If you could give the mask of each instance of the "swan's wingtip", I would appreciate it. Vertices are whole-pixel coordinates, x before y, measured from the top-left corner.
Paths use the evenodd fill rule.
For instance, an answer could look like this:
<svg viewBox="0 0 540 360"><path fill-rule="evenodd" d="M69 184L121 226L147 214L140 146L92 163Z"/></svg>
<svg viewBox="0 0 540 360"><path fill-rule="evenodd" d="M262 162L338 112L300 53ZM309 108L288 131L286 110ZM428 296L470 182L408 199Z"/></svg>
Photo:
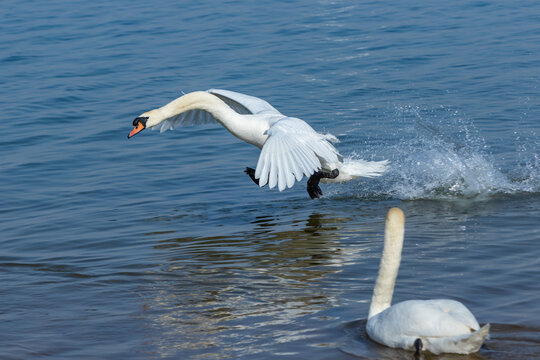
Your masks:
<svg viewBox="0 0 540 360"><path fill-rule="evenodd" d="M484 339L489 339L490 325L490 323L488 323L486 324L478 330L476 331L481 334L482 334L482 337L486 338Z"/></svg>
<svg viewBox="0 0 540 360"><path fill-rule="evenodd" d="M321 136L328 141L332 142L333 143L339 143L340 141L337 137L332 134L328 133L324 134Z"/></svg>

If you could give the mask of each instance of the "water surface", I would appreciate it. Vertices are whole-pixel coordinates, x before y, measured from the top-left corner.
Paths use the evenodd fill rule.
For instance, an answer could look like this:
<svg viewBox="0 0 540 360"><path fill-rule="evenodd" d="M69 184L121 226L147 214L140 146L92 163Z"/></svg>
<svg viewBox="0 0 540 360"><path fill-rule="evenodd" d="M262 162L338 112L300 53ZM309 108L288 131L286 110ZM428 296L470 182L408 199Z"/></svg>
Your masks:
<svg viewBox="0 0 540 360"><path fill-rule="evenodd" d="M425 357L437 359L532 359L540 357L540 305L538 301L540 273L539 99L539 4L531 1L509 4L482 2L437 2L431 4L339 1L250 3L241 1L181 3L73 2L6 2L1 13L0 72L3 111L0 224L0 344L4 358L97 358L372 359L412 358L412 353L385 348L367 339L364 329L382 246L384 216L391 206L401 206L407 217L405 246L393 301L444 297L462 301L482 323L492 323L491 338L477 355ZM323 185L324 198L309 201L304 180L285 192L257 188L242 170L257 163L258 151L216 126L187 128L161 133L147 131L127 141L133 118L188 91L223 88L263 97L284 113L305 119L317 130L331 132L340 138L339 149L345 157L392 161L386 176L338 185Z"/></svg>

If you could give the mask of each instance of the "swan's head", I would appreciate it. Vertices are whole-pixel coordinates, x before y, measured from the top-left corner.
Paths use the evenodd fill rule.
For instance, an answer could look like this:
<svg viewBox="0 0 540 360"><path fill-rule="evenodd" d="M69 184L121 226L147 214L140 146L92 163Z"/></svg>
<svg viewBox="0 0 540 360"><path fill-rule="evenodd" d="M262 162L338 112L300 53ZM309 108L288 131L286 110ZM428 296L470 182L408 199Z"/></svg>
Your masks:
<svg viewBox="0 0 540 360"><path fill-rule="evenodd" d="M403 225L405 221L405 216L403 212L400 208L394 207L389 210L386 217L386 222L391 225L394 226L403 226Z"/></svg>
<svg viewBox="0 0 540 360"><path fill-rule="evenodd" d="M128 138L130 138L143 130L154 126L158 124L163 120L160 112L155 110L151 110L142 114L138 117L133 120L133 126L134 126L133 130L129 133Z"/></svg>
<svg viewBox="0 0 540 360"><path fill-rule="evenodd" d="M386 217L385 236L385 241L389 241L392 243L402 243L404 234L405 215L401 209L394 207L389 210ZM399 251L401 254L401 246Z"/></svg>

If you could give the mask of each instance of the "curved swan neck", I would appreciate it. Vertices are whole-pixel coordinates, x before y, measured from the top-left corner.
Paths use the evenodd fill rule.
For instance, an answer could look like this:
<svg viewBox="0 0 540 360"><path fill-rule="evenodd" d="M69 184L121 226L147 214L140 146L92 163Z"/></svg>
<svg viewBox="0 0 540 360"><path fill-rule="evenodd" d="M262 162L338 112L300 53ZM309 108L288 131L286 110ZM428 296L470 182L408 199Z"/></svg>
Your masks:
<svg viewBox="0 0 540 360"><path fill-rule="evenodd" d="M192 110L202 110L209 113L223 126L231 133L235 136L246 142L261 148L268 136L263 133L270 127L268 121L258 118L253 115L243 115L236 112L218 97L207 92L201 91L196 91L182 96L158 109L163 120L182 113Z"/></svg>
<svg viewBox="0 0 540 360"><path fill-rule="evenodd" d="M398 208L393 208L389 210L386 219L384 246L379 268L379 272L374 289L371 304L369 311L368 319L391 306L392 299L395 283L397 277L400 264L404 233L404 227L405 217L402 211Z"/></svg>
<svg viewBox="0 0 540 360"><path fill-rule="evenodd" d="M174 100L160 108L160 109L165 119L175 115L188 111L197 109L207 111L219 122L224 126L227 127L228 123L232 119L236 118L237 113L233 110L219 98L207 92L201 91L196 91L184 95Z"/></svg>

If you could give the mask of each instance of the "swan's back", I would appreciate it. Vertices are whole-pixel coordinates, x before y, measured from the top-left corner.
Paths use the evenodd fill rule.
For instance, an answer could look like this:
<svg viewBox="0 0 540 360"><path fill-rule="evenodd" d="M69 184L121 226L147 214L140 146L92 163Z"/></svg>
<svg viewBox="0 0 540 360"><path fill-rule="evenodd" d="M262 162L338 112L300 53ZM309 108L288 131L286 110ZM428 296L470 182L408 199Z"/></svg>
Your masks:
<svg viewBox="0 0 540 360"><path fill-rule="evenodd" d="M441 353L469 353L477 351L489 333L489 325L482 328L479 337L479 325L474 316L464 305L457 301L445 299L437 299L435 300L411 300L398 303L390 307L369 319L367 325L367 330L369 337L380 343L396 348L402 348L408 350L415 350L414 343L416 339L421 338L424 350L428 350L436 354Z"/></svg>

